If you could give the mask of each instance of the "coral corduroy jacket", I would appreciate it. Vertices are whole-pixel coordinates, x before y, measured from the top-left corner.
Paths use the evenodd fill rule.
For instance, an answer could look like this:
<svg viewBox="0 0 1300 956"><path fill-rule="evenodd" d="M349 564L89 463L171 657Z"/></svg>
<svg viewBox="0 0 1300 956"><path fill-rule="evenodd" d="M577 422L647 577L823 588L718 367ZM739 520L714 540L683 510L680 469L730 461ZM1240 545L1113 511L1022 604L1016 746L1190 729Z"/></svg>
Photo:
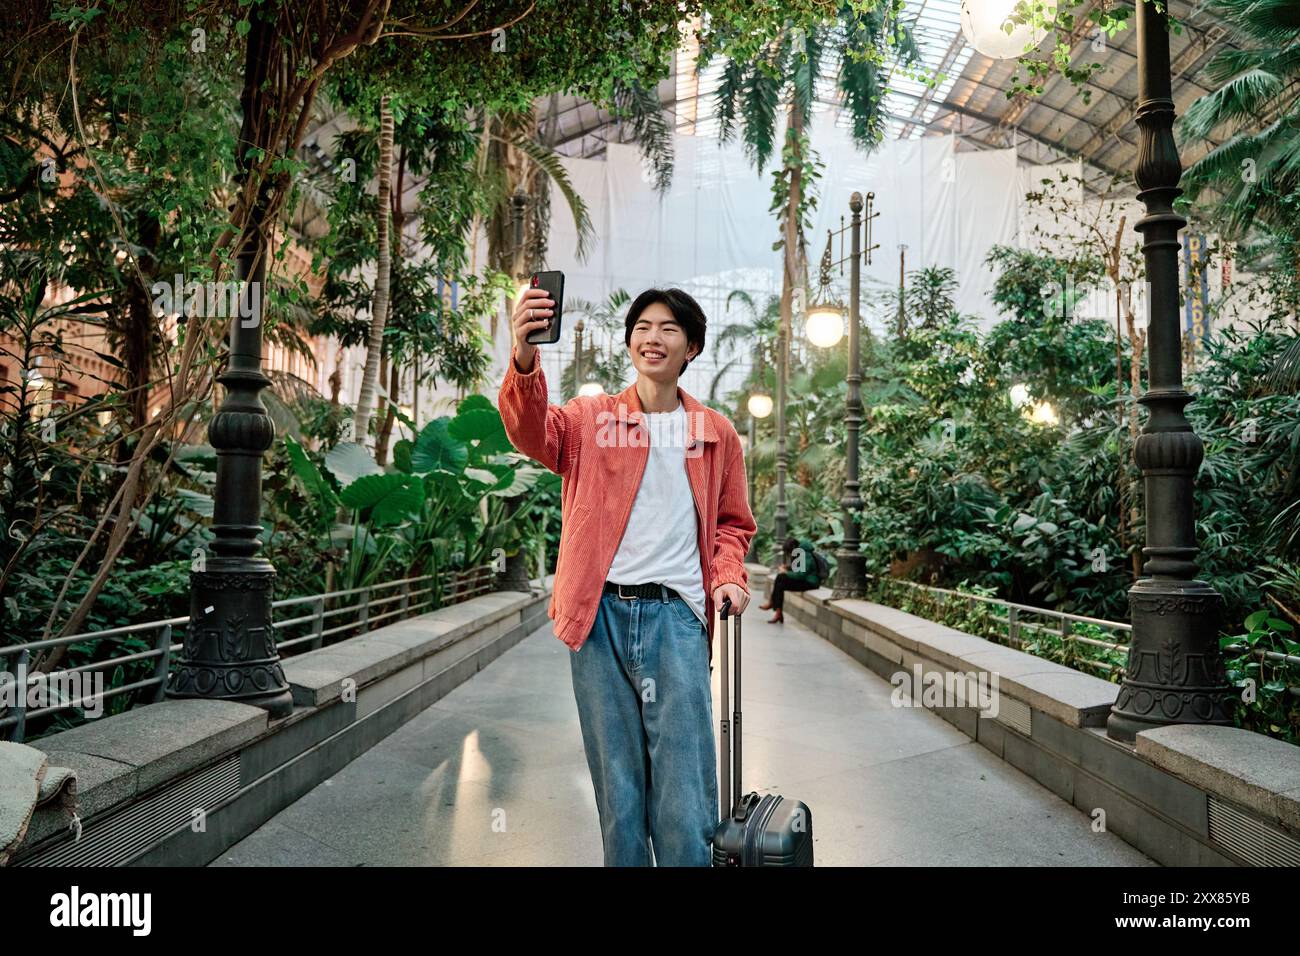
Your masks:
<svg viewBox="0 0 1300 956"><path fill-rule="evenodd" d="M576 653L585 642L594 623L606 576L621 542L649 455L649 440L635 383L617 395L577 396L561 406L549 404L547 386L537 353L531 371L521 372L513 348L497 401L507 434L517 449L563 477L561 540L548 616L555 622L556 636ZM728 418L699 402L678 386L678 395L687 413L686 468L696 507L698 545L704 589L709 659L712 663L714 623L713 589L729 582L749 591L744 558L757 527L748 500L745 464L739 438Z"/></svg>

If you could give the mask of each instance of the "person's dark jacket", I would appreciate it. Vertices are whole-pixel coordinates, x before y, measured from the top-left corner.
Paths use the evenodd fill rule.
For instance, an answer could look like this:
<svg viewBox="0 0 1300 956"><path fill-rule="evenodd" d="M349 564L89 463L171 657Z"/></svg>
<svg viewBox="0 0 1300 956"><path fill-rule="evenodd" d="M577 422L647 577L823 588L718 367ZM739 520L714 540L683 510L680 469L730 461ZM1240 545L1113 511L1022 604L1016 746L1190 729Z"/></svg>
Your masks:
<svg viewBox="0 0 1300 956"><path fill-rule="evenodd" d="M806 539L799 539L798 547L802 552L802 570L796 570L795 559L800 554L798 549L784 556L787 569L786 573L791 581L811 584L818 587L821 582L816 561L814 555L814 548L811 542Z"/></svg>

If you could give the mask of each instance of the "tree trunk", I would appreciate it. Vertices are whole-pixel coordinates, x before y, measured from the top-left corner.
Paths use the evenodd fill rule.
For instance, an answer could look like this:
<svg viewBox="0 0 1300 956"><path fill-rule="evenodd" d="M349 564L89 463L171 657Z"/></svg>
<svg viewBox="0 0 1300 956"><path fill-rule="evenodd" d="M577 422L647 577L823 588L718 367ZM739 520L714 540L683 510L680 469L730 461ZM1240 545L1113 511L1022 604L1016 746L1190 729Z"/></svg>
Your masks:
<svg viewBox="0 0 1300 956"><path fill-rule="evenodd" d="M376 442L376 463L383 467L387 463L389 444L395 421L397 404L400 386L400 371L394 362L390 371L389 395Z"/></svg>
<svg viewBox="0 0 1300 956"><path fill-rule="evenodd" d="M1122 245L1127 217L1120 217L1113 242L1105 251L1103 258L1108 276L1115 288L1117 313L1116 324L1117 400L1123 385L1120 321L1123 317L1132 349L1129 376L1130 392L1135 399L1141 395L1141 366L1145 333L1138 335L1132 308L1132 284L1124 282L1124 259ZM1121 548L1126 547L1127 530L1136 528L1140 516L1138 508L1138 483L1141 479L1127 479L1128 469L1121 471L1119 536ZM1130 440L1129 451L1130 461L1139 433L1138 407L1135 403L1130 406L1128 419ZM1141 558L1140 549L1131 555L1133 580L1140 578Z"/></svg>
<svg viewBox="0 0 1300 956"><path fill-rule="evenodd" d="M383 339L389 303L389 288L391 260L389 227L391 214L390 203L393 148L393 119L389 107L389 99L387 95L381 97L378 182L378 241L377 270L372 303L372 318L368 343L367 359L355 415L355 440L362 444L366 443L376 396L376 386L379 378Z"/></svg>
<svg viewBox="0 0 1300 956"><path fill-rule="evenodd" d="M797 274L797 256L799 216L802 194L802 159L799 145L803 122L796 98L792 96L788 113L787 136L792 137L792 156L790 160L790 178L783 233L783 280L780 304L778 345L781 358L777 379L777 454L776 471L778 487L778 507L774 529L779 543L787 534L788 515L784 502L784 492L787 469L787 438L786 395L792 323L793 292Z"/></svg>
<svg viewBox="0 0 1300 956"><path fill-rule="evenodd" d="M528 216L525 214L523 242L518 245L514 242L512 196L518 187L528 188L529 158L510 141L518 134L533 136L536 129L535 111L530 108L523 111L503 112L488 117L491 131L486 155L492 166L503 171L504 189L502 197L486 222L487 264L517 280L529 267L526 251L529 246ZM503 327L507 336L511 334L508 322L501 326L498 322L499 314L493 314L490 325L490 334L495 341L499 327ZM504 314L508 317L515 307L513 291L505 303Z"/></svg>
<svg viewBox="0 0 1300 956"><path fill-rule="evenodd" d="M133 440L123 440L117 446L115 460L120 466L129 462L139 438L148 422L149 386L151 379L153 355L159 343L159 318L154 315L150 290L142 283L153 279L158 268L154 253L161 238L161 228L157 218L151 215L141 214L136 217L136 229L140 250L137 254L139 274L134 269L127 271L127 299L119 314L120 351L127 394L126 414L123 431L133 436Z"/></svg>
<svg viewBox="0 0 1300 956"><path fill-rule="evenodd" d="M343 356L341 351L336 357L335 369L328 378L328 383L330 390L330 403L335 406L339 406L339 397L342 384L342 374Z"/></svg>
<svg viewBox="0 0 1300 956"><path fill-rule="evenodd" d="M1130 365L1130 389L1135 400L1141 396L1141 370L1146 332L1137 333L1131 308L1125 307L1125 317L1129 336L1132 346ZM1130 527L1135 529L1140 518L1137 499L1139 478L1130 483ZM1130 405L1129 424L1131 448L1136 447L1140 427L1137 404ZM1138 549L1132 554L1133 570L1133 577L1135 581L1141 576L1141 553Z"/></svg>
<svg viewBox="0 0 1300 956"><path fill-rule="evenodd" d="M401 373L396 356L383 352L384 364L380 379L389 378L388 398L385 404L376 444L375 460L378 465L383 466L387 463L389 444L398 406ZM398 276L400 291L401 274L400 269L403 252L403 237L406 218L403 205L404 181L407 153L403 146L397 166L397 187L393 196L392 211L391 274Z"/></svg>

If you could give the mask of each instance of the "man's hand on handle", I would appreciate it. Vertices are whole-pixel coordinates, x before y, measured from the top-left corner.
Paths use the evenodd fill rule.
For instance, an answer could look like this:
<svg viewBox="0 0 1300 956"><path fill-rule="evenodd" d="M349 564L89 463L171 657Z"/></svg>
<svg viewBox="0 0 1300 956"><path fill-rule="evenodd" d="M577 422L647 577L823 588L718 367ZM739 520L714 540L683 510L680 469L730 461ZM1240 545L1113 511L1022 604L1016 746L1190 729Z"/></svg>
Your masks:
<svg viewBox="0 0 1300 956"><path fill-rule="evenodd" d="M554 302L544 288L527 288L516 302L512 316L512 325L516 346L516 358L519 368L523 371L531 370L537 346L526 341L528 334L534 331L546 328L553 313Z"/></svg>
<svg viewBox="0 0 1300 956"><path fill-rule="evenodd" d="M742 588L736 584L729 583L721 585L714 589L713 593L714 607L720 609L724 598L729 598L731 603L730 614L742 614L749 601L750 595Z"/></svg>

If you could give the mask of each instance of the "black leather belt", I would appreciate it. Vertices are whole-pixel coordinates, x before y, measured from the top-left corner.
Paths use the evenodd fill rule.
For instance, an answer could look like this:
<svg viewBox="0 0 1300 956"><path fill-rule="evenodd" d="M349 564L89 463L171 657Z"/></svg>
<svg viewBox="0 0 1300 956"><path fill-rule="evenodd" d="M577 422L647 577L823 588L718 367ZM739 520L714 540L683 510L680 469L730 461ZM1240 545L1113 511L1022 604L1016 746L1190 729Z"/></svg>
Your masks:
<svg viewBox="0 0 1300 956"><path fill-rule="evenodd" d="M617 584L606 580L604 587L604 593L616 593L620 598L628 599L637 598L651 598L664 600L681 599L680 594L674 589L658 583L651 583L631 585L627 584Z"/></svg>

